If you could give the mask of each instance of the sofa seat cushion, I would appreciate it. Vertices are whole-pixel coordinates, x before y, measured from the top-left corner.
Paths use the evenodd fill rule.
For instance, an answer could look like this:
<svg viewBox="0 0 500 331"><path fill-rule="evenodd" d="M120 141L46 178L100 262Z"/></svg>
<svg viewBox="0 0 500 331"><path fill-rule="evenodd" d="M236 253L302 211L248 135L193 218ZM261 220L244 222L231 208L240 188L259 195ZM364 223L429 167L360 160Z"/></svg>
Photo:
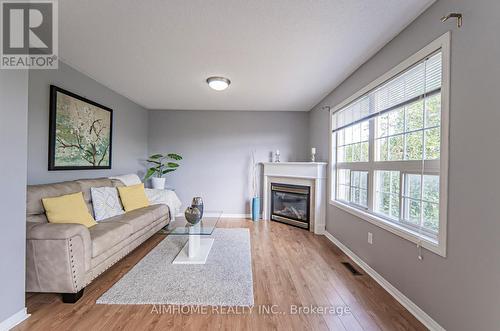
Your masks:
<svg viewBox="0 0 500 331"><path fill-rule="evenodd" d="M108 222L104 221L106 222L101 222L94 226L89 229L92 245L92 257L96 257L105 252L109 249L116 245L125 240L132 235L133 231L131 226L125 223L115 222Z"/></svg>
<svg viewBox="0 0 500 331"><path fill-rule="evenodd" d="M169 215L169 208L165 205L152 205L150 206L134 210L118 216L112 217L102 222L106 223L110 222L114 222L126 224L132 227L132 232L134 233L141 230L154 222L159 219Z"/></svg>

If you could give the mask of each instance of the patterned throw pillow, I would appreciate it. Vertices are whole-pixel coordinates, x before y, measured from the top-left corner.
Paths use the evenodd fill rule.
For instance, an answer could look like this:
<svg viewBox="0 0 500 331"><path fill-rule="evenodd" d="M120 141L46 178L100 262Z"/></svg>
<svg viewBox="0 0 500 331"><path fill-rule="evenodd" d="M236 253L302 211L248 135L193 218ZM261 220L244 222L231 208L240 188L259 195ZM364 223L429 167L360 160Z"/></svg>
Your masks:
<svg viewBox="0 0 500 331"><path fill-rule="evenodd" d="M116 187L99 187L97 188L91 188L92 203L94 211L96 221L100 221L114 216L120 215L124 213L117 191Z"/></svg>

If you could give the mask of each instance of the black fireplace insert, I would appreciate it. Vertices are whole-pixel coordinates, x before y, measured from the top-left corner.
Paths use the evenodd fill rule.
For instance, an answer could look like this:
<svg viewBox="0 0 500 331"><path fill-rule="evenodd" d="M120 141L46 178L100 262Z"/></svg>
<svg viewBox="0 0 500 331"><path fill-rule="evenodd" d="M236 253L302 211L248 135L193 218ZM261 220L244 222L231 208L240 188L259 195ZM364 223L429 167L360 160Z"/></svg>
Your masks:
<svg viewBox="0 0 500 331"><path fill-rule="evenodd" d="M303 228L309 229L310 225L310 187L306 186L283 184L275 183L271 183L271 220L276 221Z"/></svg>

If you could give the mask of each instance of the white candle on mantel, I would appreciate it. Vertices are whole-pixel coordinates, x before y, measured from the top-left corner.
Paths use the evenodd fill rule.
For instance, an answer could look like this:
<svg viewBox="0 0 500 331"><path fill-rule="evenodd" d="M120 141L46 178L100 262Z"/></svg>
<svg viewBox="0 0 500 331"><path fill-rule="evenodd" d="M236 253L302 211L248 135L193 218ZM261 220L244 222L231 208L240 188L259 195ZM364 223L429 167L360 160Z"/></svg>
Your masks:
<svg viewBox="0 0 500 331"><path fill-rule="evenodd" d="M316 154L316 148L313 147L311 150L312 155L313 154Z"/></svg>
<svg viewBox="0 0 500 331"><path fill-rule="evenodd" d="M276 155L280 155L280 151L278 150L276 150Z"/></svg>

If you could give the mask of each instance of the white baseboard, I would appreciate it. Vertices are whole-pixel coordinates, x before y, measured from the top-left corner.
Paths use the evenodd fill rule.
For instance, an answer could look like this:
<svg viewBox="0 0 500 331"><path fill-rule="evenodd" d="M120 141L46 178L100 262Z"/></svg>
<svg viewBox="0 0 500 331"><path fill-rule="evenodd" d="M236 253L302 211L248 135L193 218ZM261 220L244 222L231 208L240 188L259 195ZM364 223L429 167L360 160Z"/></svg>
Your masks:
<svg viewBox="0 0 500 331"><path fill-rule="evenodd" d="M221 217L224 218L251 218L251 214L229 214L223 213Z"/></svg>
<svg viewBox="0 0 500 331"><path fill-rule="evenodd" d="M222 213L221 218L231 218L240 219L245 218L243 219L248 219L252 217L251 214L246 214L228 213ZM215 214L207 213L208 214L204 214L204 216L213 217L218 215L219 214Z"/></svg>
<svg viewBox="0 0 500 331"><path fill-rule="evenodd" d="M340 241L327 231L323 233L329 240L337 246L350 258L357 264L380 285L423 324L431 331L444 331L446 330L419 307L401 292L378 273Z"/></svg>
<svg viewBox="0 0 500 331"><path fill-rule="evenodd" d="M31 315L27 314L27 310L28 309L24 308L19 311L5 320L0 322L0 331L6 331L11 329L17 325L22 322L30 316Z"/></svg>

